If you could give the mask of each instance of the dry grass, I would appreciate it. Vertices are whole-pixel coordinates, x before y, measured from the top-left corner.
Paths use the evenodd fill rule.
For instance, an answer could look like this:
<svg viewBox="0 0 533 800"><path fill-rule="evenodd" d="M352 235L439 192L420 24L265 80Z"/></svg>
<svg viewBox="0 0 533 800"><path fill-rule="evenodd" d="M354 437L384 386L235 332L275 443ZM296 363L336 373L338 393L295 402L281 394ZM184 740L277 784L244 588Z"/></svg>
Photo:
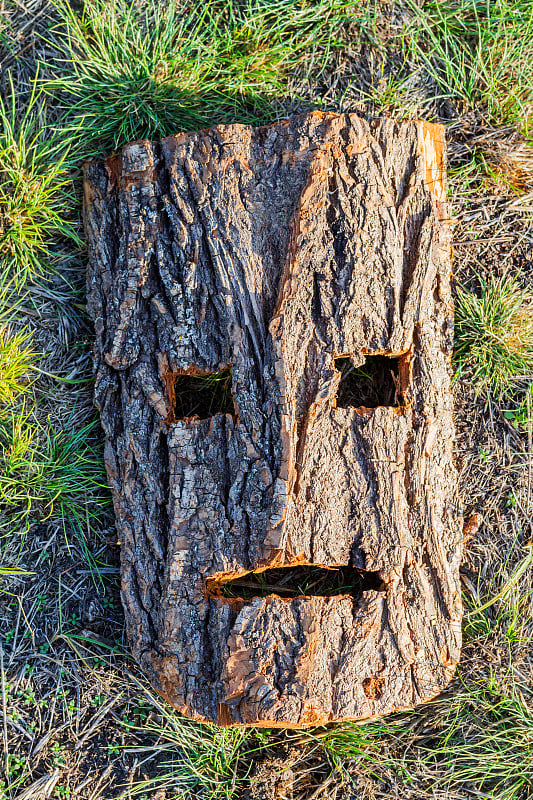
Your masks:
<svg viewBox="0 0 533 800"><path fill-rule="evenodd" d="M476 392L467 378L456 381L456 460L466 514L480 513L484 523L468 535L462 574L467 609L474 612L496 596L496 602L465 618L465 645L457 680L438 703L370 725L345 726L304 734L261 731L225 737L183 723L144 684L128 654L119 596L118 551L112 517L107 509L94 506L99 490L84 483L82 467L66 487L79 512L77 522L58 511L58 498L33 504L25 538L10 535L2 540L0 570L18 569L27 574L4 575L0 589L1 678L0 770L4 771L1 797L13 800L127 798L229 797L255 800L450 799L477 797L516 800L533 796L526 770L533 738L531 714L533 675L533 582L530 569L517 578L517 568L529 557L533 505L532 426L527 380L504 402ZM498 85L497 105L473 105L441 87L443 71L431 75L425 59L403 45L402 33L414 12L399 2L374 15L374 4L357 4L366 21L363 32L352 20L341 51L331 51L312 74L304 57L289 79L267 102L269 116L316 106L440 119L447 124L455 217L455 279L458 286L471 290L479 279L519 275L523 288L533 288L533 172L531 150L522 126L489 116L503 98ZM55 267L46 280L9 290L3 309L10 321L3 341L18 348L0 394L2 409L25 409L45 444L50 430L63 437L80 433L92 422L90 350L91 331L84 313L84 253L77 243L47 230L43 239ZM55 68L68 49L58 31L60 18L52 3L41 0L0 0L0 55L4 78L0 87L7 109L11 103L10 74L17 103L13 131L16 138L32 95L37 63ZM55 128L64 109L36 92L32 114ZM94 428L72 453L74 459L98 446ZM72 201L68 223L78 226L79 201ZM96 579L87 559L87 548L99 569ZM26 353L25 335L39 360ZM98 147L93 141L77 143L80 149ZM77 180L77 161L68 176Z"/></svg>

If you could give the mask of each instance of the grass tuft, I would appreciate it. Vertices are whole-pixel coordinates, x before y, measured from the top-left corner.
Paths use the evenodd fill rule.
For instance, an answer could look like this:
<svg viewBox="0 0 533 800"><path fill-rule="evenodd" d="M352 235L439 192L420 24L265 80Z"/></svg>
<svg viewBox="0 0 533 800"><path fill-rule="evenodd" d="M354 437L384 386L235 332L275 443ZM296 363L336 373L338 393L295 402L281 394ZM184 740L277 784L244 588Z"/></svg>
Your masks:
<svg viewBox="0 0 533 800"><path fill-rule="evenodd" d="M482 107L488 118L497 125L516 124L527 134L532 134L533 104L533 4L528 0L427 0L422 5L410 0L413 19L407 34L408 48L415 57L422 60L428 72L442 92L441 99L452 98L459 102L462 111Z"/></svg>
<svg viewBox="0 0 533 800"><path fill-rule="evenodd" d="M68 58L63 60L61 72L46 83L47 91L65 99L70 118L83 127L85 137L97 141L99 148L117 148L128 141L162 136L225 122L262 122L271 119L276 111L270 100L286 93L287 75L305 59L309 69L325 62L329 49L339 43L338 32L342 22L356 14L361 3L351 0L228 0L208 0L199 7L182 6L173 0L163 6L140 6L124 0L87 0L80 15L64 0L54 0L63 23L54 34L67 37Z"/></svg>
<svg viewBox="0 0 533 800"><path fill-rule="evenodd" d="M507 147L507 153L493 149L488 149L482 154L485 170L492 182L495 190L502 194L506 194L519 196L533 188L533 146L524 144L520 147Z"/></svg>
<svg viewBox="0 0 533 800"><path fill-rule="evenodd" d="M510 393L519 382L533 377L533 291L522 286L516 278L508 276L492 277L487 281L480 279L481 291L479 295L463 290L458 291L455 315L455 348L454 359L458 375L469 374L477 391L490 390L499 396Z"/></svg>
<svg viewBox="0 0 533 800"><path fill-rule="evenodd" d="M108 502L107 495L102 492L105 481L102 458L89 441L94 422L74 432L68 429L56 430L49 420L46 425L36 420L34 415L21 413L14 407L9 407L0 414L0 513L0 529L8 536L14 533L26 533L33 522L54 518L59 519L65 533L74 530L87 557L91 560L86 546L84 533Z"/></svg>
<svg viewBox="0 0 533 800"><path fill-rule="evenodd" d="M11 403L28 389L29 375L37 369L34 364L35 354L29 344L30 333L21 332L10 335L8 331L0 329L0 404L6 405Z"/></svg>
<svg viewBox="0 0 533 800"><path fill-rule="evenodd" d="M380 778L380 770L385 764L384 751L382 745L385 740L395 735L404 725L404 717L392 716L370 722L364 721L360 723L343 723L323 729L304 731L298 734L300 743L312 748L308 753L308 757L316 747L326 755L332 766L342 774L349 763L352 767L356 764L363 771Z"/></svg>
<svg viewBox="0 0 533 800"><path fill-rule="evenodd" d="M434 784L443 787L462 787L466 784L474 786L479 796L497 798L501 800L515 800L528 796L533 772L533 708L514 683L511 675L506 679L493 677L470 685L443 702L435 702L437 722L433 735L426 737L426 744L417 749L417 757L423 761L428 773L436 775ZM420 760L416 766L420 770Z"/></svg>
<svg viewBox="0 0 533 800"><path fill-rule="evenodd" d="M24 114L19 116L14 86L11 81L9 101L0 100L0 286L11 282L19 289L32 277L46 275L53 260L51 244L55 237L65 237L81 245L75 222L65 217L65 207L72 206L72 199L67 187L69 183L65 161L69 144L69 136L63 133L54 134L45 124L39 112L39 93L35 80Z"/></svg>

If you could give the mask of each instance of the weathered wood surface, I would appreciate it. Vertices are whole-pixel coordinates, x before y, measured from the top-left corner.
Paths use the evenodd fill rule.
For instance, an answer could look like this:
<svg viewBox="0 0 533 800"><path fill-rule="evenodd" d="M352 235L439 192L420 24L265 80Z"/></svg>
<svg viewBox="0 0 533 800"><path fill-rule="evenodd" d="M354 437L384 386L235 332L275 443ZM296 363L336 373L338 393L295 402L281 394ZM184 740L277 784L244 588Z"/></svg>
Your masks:
<svg viewBox="0 0 533 800"><path fill-rule="evenodd" d="M133 653L156 686L178 710L202 721L295 726L384 714L432 698L450 681L460 650L460 596L461 516L451 455L453 432L449 361L452 343L453 313L450 293L451 247L446 201L443 128L422 122L364 121L354 115L315 112L261 128L236 125L127 145L120 154L85 167L85 223L89 249L89 307L96 329L96 399L106 437L105 456L121 545L123 599ZM386 591L366 590L361 597L260 597L244 603L206 595L205 579L295 563L352 566L379 573ZM335 403L340 376L333 359L348 355L358 367L367 354L384 354L399 357L397 407L343 408ZM218 372L231 366L235 414L176 420L173 405L173 375Z"/></svg>

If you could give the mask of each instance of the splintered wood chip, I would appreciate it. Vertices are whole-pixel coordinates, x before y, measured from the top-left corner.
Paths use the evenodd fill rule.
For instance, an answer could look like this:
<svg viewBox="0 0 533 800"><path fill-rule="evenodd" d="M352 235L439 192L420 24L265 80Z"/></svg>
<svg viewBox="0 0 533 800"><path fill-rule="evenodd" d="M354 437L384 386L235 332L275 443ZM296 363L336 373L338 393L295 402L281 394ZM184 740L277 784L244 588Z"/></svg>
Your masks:
<svg viewBox="0 0 533 800"><path fill-rule="evenodd" d="M461 513L452 458L453 427L450 376L453 313L450 289L451 251L442 127L422 122L364 121L356 115L312 112L261 128L233 125L126 145L120 154L85 166L85 226L89 249L89 309L96 327L96 400L106 438L105 457L121 544L123 600L132 652L157 689L181 712L201 721L293 727L378 716L428 700L449 683L460 653L460 599Z"/></svg>

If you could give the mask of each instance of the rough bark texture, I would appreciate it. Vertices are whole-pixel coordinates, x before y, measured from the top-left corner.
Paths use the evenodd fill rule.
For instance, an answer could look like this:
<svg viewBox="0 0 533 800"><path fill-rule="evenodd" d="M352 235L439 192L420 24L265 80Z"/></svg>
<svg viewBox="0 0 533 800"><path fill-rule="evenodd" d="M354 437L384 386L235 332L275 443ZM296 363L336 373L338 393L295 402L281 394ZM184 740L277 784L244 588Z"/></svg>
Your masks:
<svg viewBox="0 0 533 800"><path fill-rule="evenodd" d="M420 122L364 121L354 115L315 112L261 128L235 125L127 145L121 154L85 167L85 222L89 248L89 307L96 328L96 399L106 437L106 459L122 550L122 590L129 636L137 660L174 707L197 719L213 722L297 726L380 715L430 699L448 683L460 653L460 595L461 515L451 457L453 430L449 369L453 316L450 292L451 245L445 198L444 136L442 127ZM385 589L364 591L361 596L258 597L247 602L214 596L206 591L206 578L224 580L247 571L292 564L347 565L379 573ZM336 407L340 372L334 360L346 355L359 367L370 353L397 357L397 405L373 408ZM235 414L176 419L173 396L176 374L206 375L231 367Z"/></svg>

